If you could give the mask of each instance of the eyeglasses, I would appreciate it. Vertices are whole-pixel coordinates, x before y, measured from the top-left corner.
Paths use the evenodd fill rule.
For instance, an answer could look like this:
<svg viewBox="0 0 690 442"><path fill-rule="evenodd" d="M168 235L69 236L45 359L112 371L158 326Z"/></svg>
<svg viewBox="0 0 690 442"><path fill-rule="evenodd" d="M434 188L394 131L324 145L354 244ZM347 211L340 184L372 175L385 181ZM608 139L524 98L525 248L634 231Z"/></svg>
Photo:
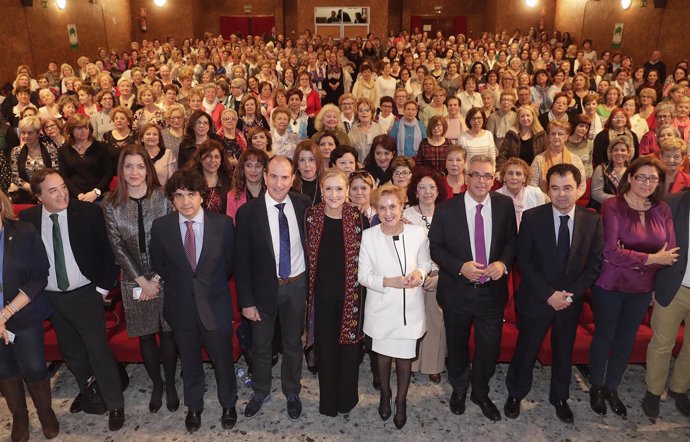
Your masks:
<svg viewBox="0 0 690 442"><path fill-rule="evenodd" d="M494 179L494 175L490 174L481 174L477 172L473 172L466 175L474 179L486 181L490 181Z"/></svg>
<svg viewBox="0 0 690 442"><path fill-rule="evenodd" d="M670 160L672 159L676 161L679 161L682 157L682 155L678 154L673 155L671 154L665 154L661 156L663 157L662 158L666 160Z"/></svg>
<svg viewBox="0 0 690 442"><path fill-rule="evenodd" d="M636 176L633 177L637 182L644 183L648 181L652 184L656 184L659 183L660 179L658 176L634 175Z"/></svg>
<svg viewBox="0 0 690 442"><path fill-rule="evenodd" d="M372 111L368 108L361 108L360 107L359 112L369 112Z"/></svg>
<svg viewBox="0 0 690 442"><path fill-rule="evenodd" d="M393 176L396 177L406 177L410 175L412 173L408 170L403 170L405 171L397 171L393 173Z"/></svg>
<svg viewBox="0 0 690 442"><path fill-rule="evenodd" d="M197 126L208 126L209 124L209 122L205 120L198 120L194 123L196 127Z"/></svg>
<svg viewBox="0 0 690 442"><path fill-rule="evenodd" d="M432 192L432 193L437 191L437 186L433 185L418 185L417 187L417 191L421 192L425 192L427 191Z"/></svg>
<svg viewBox="0 0 690 442"><path fill-rule="evenodd" d="M235 117L224 117L223 116L222 121L236 121L239 119Z"/></svg>

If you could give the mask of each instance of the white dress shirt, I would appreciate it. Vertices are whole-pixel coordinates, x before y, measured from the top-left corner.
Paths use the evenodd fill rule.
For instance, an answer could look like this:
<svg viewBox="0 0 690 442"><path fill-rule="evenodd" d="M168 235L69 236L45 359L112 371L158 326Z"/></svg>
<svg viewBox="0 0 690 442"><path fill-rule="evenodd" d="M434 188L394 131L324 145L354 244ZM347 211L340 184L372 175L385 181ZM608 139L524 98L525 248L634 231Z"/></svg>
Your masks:
<svg viewBox="0 0 690 442"><path fill-rule="evenodd" d="M68 227L67 209L57 213L63 247L67 275L69 282L69 287L64 291L72 291L87 285L92 282L82 274L78 266L71 246ZM50 216L52 214L42 207L41 236L47 253L50 266L47 286L45 289L49 291L59 292L63 291L58 288L55 264L55 254L53 244L53 222ZM104 295L108 293L108 290L97 288L100 293Z"/></svg>
<svg viewBox="0 0 690 442"><path fill-rule="evenodd" d="M291 271L290 277L297 276L305 271L304 253L296 214L290 197L287 195L283 201L285 204L283 211L288 221L288 226L290 233ZM266 191L265 199L272 242L274 253L276 268L276 275L279 275L280 245L279 210L275 205L280 203L276 201Z"/></svg>
<svg viewBox="0 0 690 442"><path fill-rule="evenodd" d="M470 196L468 192L464 194L469 237L470 241L473 260L477 262L475 246L475 219L478 203ZM490 264L490 251L492 228L492 211L490 195L487 194L486 199L480 203L483 204L481 212L483 219L485 244L485 248L487 257L487 264Z"/></svg>
<svg viewBox="0 0 690 442"><path fill-rule="evenodd" d="M195 240L195 245L196 263L198 265L203 245L204 217L204 210L202 209L190 220L180 214L178 214L182 243L184 245L187 228L186 221L193 221L192 228L194 232Z"/></svg>

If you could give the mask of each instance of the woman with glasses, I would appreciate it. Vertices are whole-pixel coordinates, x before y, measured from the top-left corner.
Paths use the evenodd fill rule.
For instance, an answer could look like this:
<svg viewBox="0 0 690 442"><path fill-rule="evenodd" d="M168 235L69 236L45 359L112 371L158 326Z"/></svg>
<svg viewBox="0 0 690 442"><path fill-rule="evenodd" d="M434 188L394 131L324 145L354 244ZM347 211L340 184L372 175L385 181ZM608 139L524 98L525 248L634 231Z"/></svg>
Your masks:
<svg viewBox="0 0 690 442"><path fill-rule="evenodd" d="M548 194L547 190L547 174L549 169L556 164L567 163L572 164L580 170L581 176L586 176L586 172L584 166L580 157L568 151L565 145L571 131L571 125L566 121L555 120L549 123L547 129L548 141L549 139L548 147L545 151L535 157L530 167L530 173L531 177L529 183L534 186L539 187L546 196ZM586 181L582 179L580 185L576 192L578 200L586 191Z"/></svg>
<svg viewBox="0 0 690 442"><path fill-rule="evenodd" d="M442 311L436 300L436 288L438 281L438 266L432 261L431 271L427 276L422 286L424 291L425 315L427 327L427 331L420 341L417 359L412 362L412 371L427 374L432 383L438 384L441 380L441 372L445 369L446 346L445 330ZM445 190L445 184L441 174L429 168L418 168L413 175L407 191L407 196L410 207L404 210L403 217L412 224L424 227L427 234L432 222L435 206L446 199Z"/></svg>
<svg viewBox="0 0 690 442"><path fill-rule="evenodd" d="M673 128L677 134L676 136L680 137L680 132L672 125L675 115L675 105L667 102L662 102L656 106L653 116L655 123L655 129L648 131L642 138L639 145L640 155L649 155L659 151L659 140L663 130L668 135L670 128Z"/></svg>
<svg viewBox="0 0 690 442"><path fill-rule="evenodd" d="M594 144L592 156L593 167L606 162L606 153L611 141L619 136L624 136L629 139L629 143L634 148L630 159L633 160L637 158L639 154L639 140L636 134L631 129L630 121L627 116L624 110L620 108L616 108L610 112L610 116L604 126L604 130L597 135L594 140Z"/></svg>
<svg viewBox="0 0 690 442"><path fill-rule="evenodd" d="M391 161L390 167L392 170L392 183L401 188L406 190L410 183L412 176L412 172L415 167L415 162L413 158L404 156L398 156Z"/></svg>
<svg viewBox="0 0 690 442"><path fill-rule="evenodd" d="M184 125L185 121L185 112L184 107L180 104L173 104L166 109L164 113L164 117L167 124L162 133L162 138L165 146L174 153L177 158L179 151L179 147L185 134L185 129Z"/></svg>
<svg viewBox="0 0 690 442"><path fill-rule="evenodd" d="M188 121L184 138L180 144L178 158L178 164L180 168L184 167L190 159L192 159L196 152L203 142L210 139L221 141L220 137L216 135L211 118L207 113L201 110L197 110L191 114Z"/></svg>
<svg viewBox="0 0 690 442"><path fill-rule="evenodd" d="M666 169L666 193L671 194L681 192L690 189L690 176L684 170L684 166L687 149L687 145L680 137L671 137L660 142L660 147L659 156Z"/></svg>
<svg viewBox="0 0 690 442"><path fill-rule="evenodd" d="M357 123L353 126L348 134L349 144L357 150L358 154L357 161L363 161L368 154L372 144L373 139L377 136L386 133L379 124L373 121L373 117L375 110L373 103L368 98L360 98L357 102L356 108L357 114Z"/></svg>
<svg viewBox="0 0 690 442"><path fill-rule="evenodd" d="M660 161L651 157L641 157L632 163L622 177L617 196L606 200L602 206L604 229L604 260L599 277L592 289L591 299L595 328L589 355L590 387L590 405L593 411L602 416L607 413L607 402L615 414L626 418L628 410L616 393L622 379L638 328L650 304L654 287L654 278L656 271L677 261L678 255L671 211L668 205L662 200L666 186L664 168Z"/></svg>
<svg viewBox="0 0 690 442"><path fill-rule="evenodd" d="M457 143L464 148L466 152L466 160L469 161L474 155L484 155L495 159L497 155L496 147L492 133L484 129L487 119L482 110L478 107L474 107L467 112L465 120L468 130L462 134Z"/></svg>
<svg viewBox="0 0 690 442"><path fill-rule="evenodd" d="M57 119L49 119L43 120L42 118L42 133L39 133L39 137L42 143L51 144L55 149L59 149L65 142L65 138L62 131L63 125L61 121ZM0 146L2 144L3 138L0 134ZM0 133L2 132L2 127L0 124Z"/></svg>

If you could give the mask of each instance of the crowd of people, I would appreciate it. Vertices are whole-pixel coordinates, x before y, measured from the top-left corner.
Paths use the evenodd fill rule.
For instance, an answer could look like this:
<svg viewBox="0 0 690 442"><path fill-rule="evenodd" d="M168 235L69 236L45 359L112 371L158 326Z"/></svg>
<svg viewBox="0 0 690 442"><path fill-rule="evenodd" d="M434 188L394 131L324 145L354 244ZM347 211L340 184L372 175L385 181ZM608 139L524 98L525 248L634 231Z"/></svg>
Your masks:
<svg viewBox="0 0 690 442"><path fill-rule="evenodd" d="M672 353L681 324L690 317L690 269L688 263L690 100L687 59L668 70L658 50L643 64L619 52L596 51L590 40L575 42L567 32L483 33L478 39L414 31L381 38L374 35L337 41L307 32L292 39L276 34L133 42L127 51L99 49L93 57L79 57L77 66L50 61L47 72L36 76L23 64L0 105L0 249L0 339L0 389L13 416L12 441L29 440L25 381L47 439L59 435L43 353L43 320L52 320L62 355L80 389L69 411L109 415L109 428L115 432L125 424L124 382L107 342L102 297L118 285L121 290L128 336L139 339L141 357L151 382L150 412L177 411L181 402L176 389L177 361L182 362L186 430L200 429L204 395L203 348L214 365L222 428L232 429L238 421L234 349L239 348L251 372L253 393L242 414L255 417L270 398L273 365L281 358L281 387L290 420L300 419L303 357L319 381L319 413L333 417L357 406L359 365L368 354L375 388L380 391L379 416L404 428L411 374L419 371L440 384L444 370L452 389L450 412L463 415L467 396L493 422L503 416L488 395L499 354L505 303L514 290L519 336L507 376L504 415L515 420L532 385L532 370L548 330L554 355L549 400L561 422L574 423L568 400L576 329L584 303L592 304L595 328L589 354L590 406L596 414L628 415L618 391L638 328L651 303L653 336L647 350L645 414L656 419L665 390L683 415L689 416L690 338L688 327L667 388ZM36 204L21 212L16 222L12 204ZM390 382L395 363L395 396Z"/></svg>

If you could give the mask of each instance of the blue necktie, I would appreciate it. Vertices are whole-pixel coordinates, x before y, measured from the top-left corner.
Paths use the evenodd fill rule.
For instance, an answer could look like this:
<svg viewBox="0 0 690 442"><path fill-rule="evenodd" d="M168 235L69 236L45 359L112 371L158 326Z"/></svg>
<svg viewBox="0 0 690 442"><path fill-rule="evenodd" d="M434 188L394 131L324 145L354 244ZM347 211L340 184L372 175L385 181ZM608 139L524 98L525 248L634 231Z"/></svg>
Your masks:
<svg viewBox="0 0 690 442"><path fill-rule="evenodd" d="M284 212L285 203L279 203L274 206L279 210L278 218L279 220L279 240L280 244L279 259L279 278L286 279L290 277L291 271L290 235L287 217Z"/></svg>

